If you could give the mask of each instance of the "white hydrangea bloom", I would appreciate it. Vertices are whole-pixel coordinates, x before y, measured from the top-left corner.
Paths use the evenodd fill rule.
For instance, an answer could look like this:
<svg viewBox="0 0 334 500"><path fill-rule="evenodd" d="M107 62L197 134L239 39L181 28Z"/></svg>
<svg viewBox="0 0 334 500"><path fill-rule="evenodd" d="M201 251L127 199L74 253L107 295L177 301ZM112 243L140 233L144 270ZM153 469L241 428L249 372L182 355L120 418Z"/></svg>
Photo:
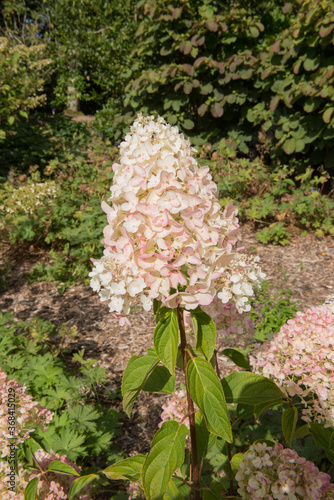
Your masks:
<svg viewBox="0 0 334 500"><path fill-rule="evenodd" d="M102 207L107 215L108 223L104 230L105 255L98 261L94 261L94 268L90 274L92 288L99 293L101 300L110 300L110 310L125 315L130 299L138 297L147 311L151 306L153 299L161 300L167 307L174 308L179 305L188 310L210 304L217 295L225 305L229 301L234 302L240 313L249 310L248 298L253 294L253 287L258 286L264 276L257 263L257 258L248 257L237 252L238 230L237 208L230 203L222 212L218 199L218 190L209 173L208 167L199 167L193 156L194 150L177 128L168 124L161 118L139 116L120 146L120 162L113 165L114 176L110 199L112 206L102 202ZM124 282L126 291L115 286Z"/></svg>

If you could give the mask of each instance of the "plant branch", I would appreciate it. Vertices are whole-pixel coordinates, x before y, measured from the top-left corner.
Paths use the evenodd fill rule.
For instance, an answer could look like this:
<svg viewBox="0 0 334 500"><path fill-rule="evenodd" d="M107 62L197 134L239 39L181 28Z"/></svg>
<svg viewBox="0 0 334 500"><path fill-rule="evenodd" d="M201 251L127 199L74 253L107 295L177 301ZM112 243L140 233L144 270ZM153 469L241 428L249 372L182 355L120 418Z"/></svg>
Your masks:
<svg viewBox="0 0 334 500"><path fill-rule="evenodd" d="M177 475L174 474L172 477L181 481L185 484L190 488L192 488L193 485L185 480L181 477Z"/></svg>
<svg viewBox="0 0 334 500"><path fill-rule="evenodd" d="M49 486L50 486L50 482L47 476L47 471L44 471L41 467L39 463L34 454L33 452L32 455L33 459L36 464L42 475L43 477L44 475L45 479Z"/></svg>
<svg viewBox="0 0 334 500"><path fill-rule="evenodd" d="M195 417L194 404L188 389L186 375L186 371L188 360L188 354L186 349L187 343L183 315L183 311L179 306L177 309L178 323L180 335L181 345L181 349L183 361L183 368L185 376L185 383L186 387L188 408L190 428L191 448L191 453L193 478L193 496L194 500L200 500L200 495L199 491L200 485L200 476L198 463L197 442L196 436Z"/></svg>

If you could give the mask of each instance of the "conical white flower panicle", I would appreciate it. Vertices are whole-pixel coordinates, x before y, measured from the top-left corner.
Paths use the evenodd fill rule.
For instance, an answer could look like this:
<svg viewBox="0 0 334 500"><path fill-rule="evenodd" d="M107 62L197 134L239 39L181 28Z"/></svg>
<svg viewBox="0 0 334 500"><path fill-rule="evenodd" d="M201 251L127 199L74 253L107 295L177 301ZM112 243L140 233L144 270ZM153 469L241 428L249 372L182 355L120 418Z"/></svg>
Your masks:
<svg viewBox="0 0 334 500"><path fill-rule="evenodd" d="M239 312L250 310L248 299L253 293L253 286L258 285L264 276L257 263L258 259L245 256L236 251L239 226L236 207L231 203L222 211L219 203L217 186L212 180L208 167L199 167L193 155L195 150L179 131L165 122L162 118L144 117L139 115L120 146L120 162L113 165L114 177L110 200L113 204L102 203L102 208L107 214L108 224L104 230L104 256L95 265L90 275L92 288L98 292L102 301L108 301L111 312L121 315L128 314L132 298L139 297L145 310L150 310L154 298L161 300L167 307L174 308L179 305L188 310L211 304L216 295L222 303L234 302Z"/></svg>

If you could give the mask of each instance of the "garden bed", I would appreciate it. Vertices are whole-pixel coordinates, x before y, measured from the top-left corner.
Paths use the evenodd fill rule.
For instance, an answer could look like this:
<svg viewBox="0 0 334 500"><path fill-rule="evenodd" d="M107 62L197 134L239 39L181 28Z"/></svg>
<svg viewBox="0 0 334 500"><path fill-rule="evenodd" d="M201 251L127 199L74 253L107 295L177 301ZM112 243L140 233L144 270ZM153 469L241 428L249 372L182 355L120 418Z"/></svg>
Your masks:
<svg viewBox="0 0 334 500"><path fill-rule="evenodd" d="M7 268L11 268L6 277L6 287L0 295L0 308L3 312L12 311L18 320L28 320L37 316L58 325L68 322L69 326L77 325L78 335L70 346L73 352L84 348L86 357L97 359L100 365L108 371L111 384L120 387L122 375L126 365L131 356L144 354L148 348L152 346L152 335L155 324L153 314L140 310L135 311L131 317L131 326L120 327L117 320L110 314L106 303L101 303L98 297L90 288L80 284L70 287L61 295L53 282L41 282L29 284L26 276L36 263L49 260L49 253L26 246L11 247L4 245L0 249L0 267L6 259ZM319 305L330 294L334 294L334 240L330 236L320 239L311 233L306 236L295 235L291 243L285 248L273 245L261 246L256 240L252 226L248 224L242 227L242 241L248 253L254 253L260 256L262 268L272 286L270 294L289 288L293 293L292 300L301 308ZM165 400L165 396L142 393L135 406L131 420L125 417L125 425L117 442L126 455L147 452L152 438L160 420L161 406ZM220 366L226 372L233 364L228 361ZM121 410L121 402L117 405Z"/></svg>

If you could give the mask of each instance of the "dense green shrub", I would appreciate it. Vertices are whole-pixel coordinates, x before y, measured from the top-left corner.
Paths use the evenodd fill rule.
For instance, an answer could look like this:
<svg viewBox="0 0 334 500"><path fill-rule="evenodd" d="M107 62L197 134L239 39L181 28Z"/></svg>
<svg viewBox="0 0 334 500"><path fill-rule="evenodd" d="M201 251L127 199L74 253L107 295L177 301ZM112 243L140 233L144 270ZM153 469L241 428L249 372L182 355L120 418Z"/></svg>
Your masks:
<svg viewBox="0 0 334 500"><path fill-rule="evenodd" d="M289 155L289 161L296 165L301 164L304 168L310 165L324 165L333 172L334 158L334 92L333 88L334 78L334 2L329 0L321 2L314 0L301 1L293 0L284 6L283 13L294 12L290 26L277 36L275 42L261 51L257 67L257 77L255 86L263 99L247 112L247 119L257 127L260 126L259 139L273 141L273 151L280 156Z"/></svg>
<svg viewBox="0 0 334 500"><path fill-rule="evenodd" d="M52 61L46 57L45 45L42 44L29 46L6 37L2 37L0 32L0 140L5 138L6 133L19 118L28 118L28 113L31 109L35 108L45 101L46 95L42 93L44 84L49 72L49 68Z"/></svg>
<svg viewBox="0 0 334 500"><path fill-rule="evenodd" d="M283 162L289 162L299 167L301 173L310 164L314 166L324 165L329 170L333 166L333 129L334 119L333 92L334 64L333 41L334 33L333 2L329 0L323 2L294 0L286 5L262 1L256 7L250 3L221 4L213 0L188 2L142 1L138 3L138 27L136 35L137 44L133 52L133 66L124 76L125 89L125 97L120 109L113 100L99 116L108 123L104 130L118 136L133 119L137 112L158 113L190 135L194 143L215 142L222 137L231 139L240 152L247 154L257 143L273 157L279 156ZM109 121L115 117L112 127Z"/></svg>
<svg viewBox="0 0 334 500"><path fill-rule="evenodd" d="M166 117L171 124L177 124L190 135L200 136L203 143L206 138L218 138L221 134L221 130L228 130L230 136L236 138L240 149L247 153L247 143L251 138L250 128L241 131L240 126L249 107L261 98L251 83L254 78L259 52L264 41L273 31L274 16L279 29L286 18L280 13L279 4L275 7L272 2L260 2L256 8L250 4L224 4L213 0L171 3L165 0L159 1L142 1L137 4L139 24L136 35L137 44L133 54L134 63L127 75L131 80L125 89L124 108L115 122L129 123L140 109L145 113L157 112ZM263 17L269 29L265 32Z"/></svg>
<svg viewBox="0 0 334 500"><path fill-rule="evenodd" d="M80 104L87 103L85 107L91 112L96 110L112 96L117 101L123 93L123 73L128 66L133 42L133 35L135 28L134 8L135 2L131 0L121 0L117 2L106 2L102 0L83 0L72 2L65 0L58 0L41 6L41 12L44 16L45 24L43 28L43 40L48 40L48 47L56 65L51 98L54 106L66 107L70 91L72 96L80 100Z"/></svg>

